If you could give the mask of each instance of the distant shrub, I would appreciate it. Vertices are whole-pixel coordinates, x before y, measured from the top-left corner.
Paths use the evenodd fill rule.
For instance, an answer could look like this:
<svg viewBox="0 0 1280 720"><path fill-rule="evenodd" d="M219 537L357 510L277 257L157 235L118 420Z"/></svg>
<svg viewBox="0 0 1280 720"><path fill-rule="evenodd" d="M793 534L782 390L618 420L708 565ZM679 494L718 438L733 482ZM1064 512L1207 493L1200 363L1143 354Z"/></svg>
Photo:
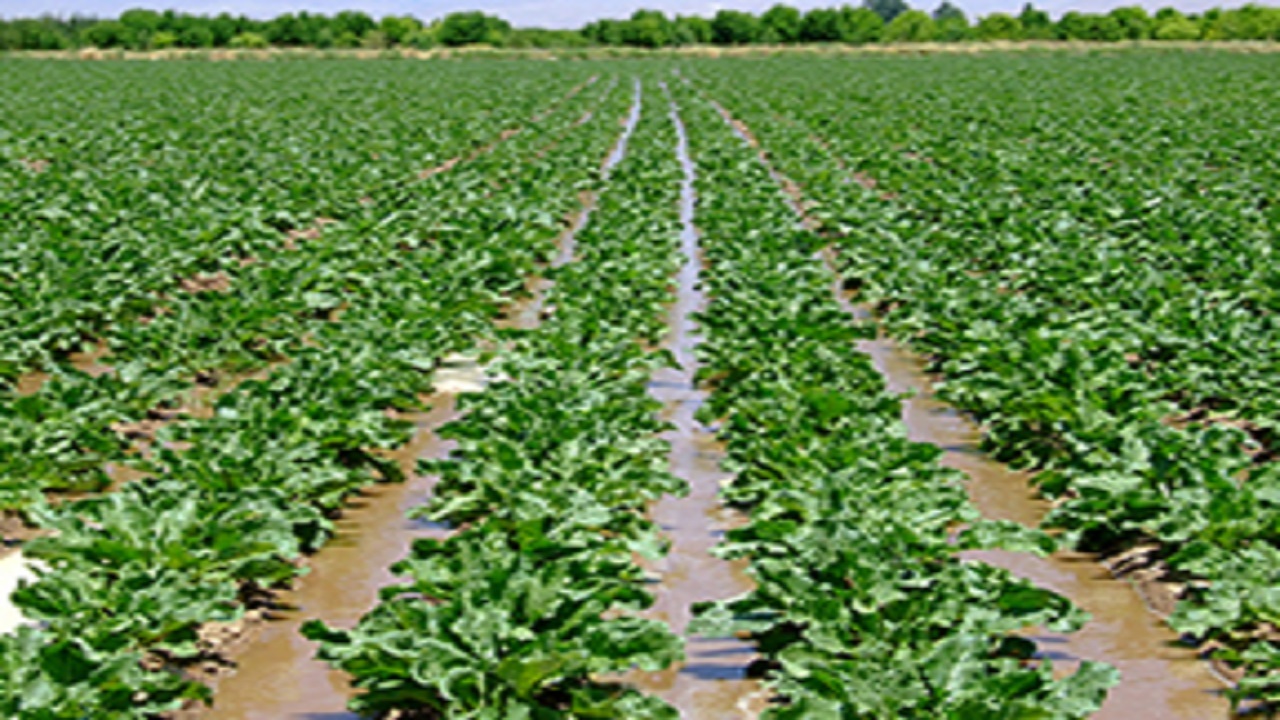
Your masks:
<svg viewBox="0 0 1280 720"><path fill-rule="evenodd" d="M212 47L215 43L215 38L211 29L202 25L194 25L183 30L178 37L178 45L187 48L207 48ZM153 45L155 40L153 37Z"/></svg>
<svg viewBox="0 0 1280 720"><path fill-rule="evenodd" d="M178 44L178 36L172 32L164 31L159 31L152 36L150 40L150 48L157 50L162 50L174 47Z"/></svg>
<svg viewBox="0 0 1280 720"><path fill-rule="evenodd" d="M229 43L230 47L238 49L264 49L270 47L270 45L266 38L257 33L249 32L245 32L233 37Z"/></svg>
<svg viewBox="0 0 1280 720"><path fill-rule="evenodd" d="M1200 29L1196 23L1183 16L1177 16L1164 21L1158 24L1153 36L1156 40L1167 41L1182 41L1195 40L1200 37Z"/></svg>
<svg viewBox="0 0 1280 720"><path fill-rule="evenodd" d="M927 42L935 39L937 34L937 27L935 22L928 14L918 10L911 10L898 15L890 22L885 27L882 38L886 42Z"/></svg>
<svg viewBox="0 0 1280 720"><path fill-rule="evenodd" d="M132 44L133 36L129 28L119 21L102 21L89 26L81 33L85 43L91 46L104 49L109 48L125 47Z"/></svg>
<svg viewBox="0 0 1280 720"><path fill-rule="evenodd" d="M1020 20L1008 14L996 12L982 17L977 25L975 32L980 39L987 40L1016 40L1021 38L1023 29Z"/></svg>
<svg viewBox="0 0 1280 720"><path fill-rule="evenodd" d="M413 32L404 38L403 44L423 51L437 46L436 35L430 28L425 28Z"/></svg>

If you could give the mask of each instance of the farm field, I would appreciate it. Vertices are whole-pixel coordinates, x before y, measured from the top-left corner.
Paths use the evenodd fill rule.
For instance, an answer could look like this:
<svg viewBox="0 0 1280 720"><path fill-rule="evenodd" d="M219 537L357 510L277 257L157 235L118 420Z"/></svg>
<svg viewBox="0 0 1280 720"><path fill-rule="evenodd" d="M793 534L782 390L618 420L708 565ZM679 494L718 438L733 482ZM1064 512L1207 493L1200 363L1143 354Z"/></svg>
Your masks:
<svg viewBox="0 0 1280 720"><path fill-rule="evenodd" d="M1280 268L1280 56L1122 51L964 56L695 58L600 61L355 61L84 63L0 58L0 511L2 589L17 587L0 617L0 716L22 718L278 718L378 716L468 718L1227 718L1280 703Z"/></svg>

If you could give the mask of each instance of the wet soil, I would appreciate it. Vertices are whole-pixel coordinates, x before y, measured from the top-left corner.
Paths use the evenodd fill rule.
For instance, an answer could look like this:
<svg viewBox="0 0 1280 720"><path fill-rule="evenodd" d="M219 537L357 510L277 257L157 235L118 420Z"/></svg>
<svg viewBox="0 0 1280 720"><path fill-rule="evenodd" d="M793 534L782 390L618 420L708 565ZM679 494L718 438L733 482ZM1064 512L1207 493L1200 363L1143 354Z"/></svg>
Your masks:
<svg viewBox="0 0 1280 720"><path fill-rule="evenodd" d="M992 550L964 553L964 557L994 565L1066 597L1091 615L1091 620L1078 632L1066 635L1036 629L1028 634L1040 645L1042 657L1052 659L1059 671L1071 671L1082 660L1105 661L1121 672L1121 682L1112 691L1094 720L1132 720L1140 717L1167 720L1208 720L1233 718L1229 702L1222 696L1223 683L1198 656L1196 649L1183 644L1130 584L1113 576L1093 555L1063 551L1043 559L1032 554ZM1037 526L1050 506L1034 494L1028 473L1014 471L979 451L981 430L969 417L937 399L922 360L885 336L858 343L858 349L869 355L892 392L908 394L903 403L903 419L912 440L935 445L943 450L941 464L967 474L970 498L983 516ZM837 285L836 292L846 310L859 319L870 318L869 310L856 306ZM833 266L830 255L826 256L829 268Z"/></svg>
<svg viewBox="0 0 1280 720"><path fill-rule="evenodd" d="M503 317L497 324L499 328L533 329L553 310L545 306L546 293L554 283L538 273L526 279L525 294L510 305ZM598 192L588 190L579 193L580 209L570 216L565 232L556 241L557 253L549 265L553 268L560 268L574 260L577 236L587 224L598 200ZM607 181L610 172L625 156L627 145L640 119L642 92L638 79L635 84L633 103L628 115L622 121L622 133L601 164L603 180Z"/></svg>
<svg viewBox="0 0 1280 720"><path fill-rule="evenodd" d="M1052 660L1059 671L1070 672L1083 660L1105 661L1119 669L1122 678L1094 718L1100 720L1147 718L1178 720L1233 718L1230 704L1223 695L1224 680L1161 620L1171 607L1170 587L1160 585L1150 572L1134 572L1135 585L1114 576L1097 556L1063 551L1044 559L1030 554L994 550L965 553L965 557L1009 570L1013 574L1065 596L1092 616L1080 631L1067 635L1036 629L1030 634L1041 647L1041 656ZM937 398L922 360L883 334L872 340L859 341L858 350L869 355L891 392L908 394L903 403L903 419L912 440L935 445L943 451L940 464L963 472L969 479L967 488L972 501L983 516L1036 527L1050 508L1047 502L1035 496L1028 473L1014 471L980 452L981 429L971 419ZM871 319L871 309L857 306L841 285L833 251L829 249L819 256L834 279L833 291L845 310L858 321ZM808 227L799 187L780 175L762 151L759 158L788 196L802 224ZM738 136L752 148L760 147L750 130L714 101L710 101Z"/></svg>
<svg viewBox="0 0 1280 720"><path fill-rule="evenodd" d="M657 370L650 384L650 393L665 404L661 416L675 427L663 436L671 444L671 471L689 483L690 491L686 498L665 497L652 506L650 515L672 541L668 556L645 567L655 576L655 605L644 615L667 622L678 633L685 631L694 602L729 598L748 591L754 586L745 572L746 560L731 562L712 557L711 549L722 540L724 531L742 523L742 518L718 502L720 483L728 476L719 468L725 452L712 433L693 418L707 394L693 382L698 366L694 351L700 340L692 315L707 303L698 283L703 262L694 221L694 168L676 105L672 101L671 112L679 137L677 153L685 174L681 189L681 249L686 259L677 276L676 298L668 313L669 332L664 344L677 358L680 368ZM753 647L742 640L689 638L686 645L687 661L660 673L632 673L626 679L643 691L662 697L689 719L725 720L756 717L767 700L757 681L747 678L747 668L757 657Z"/></svg>
<svg viewBox="0 0 1280 720"><path fill-rule="evenodd" d="M234 657L234 665L213 671L222 678L214 680L216 701L213 708L194 708L172 715L176 718L221 718L241 720L318 719L333 720L358 717L344 709L352 691L346 675L313 658L317 646L299 635L300 626L306 619L321 618L334 626L350 627L377 602L379 589L396 581L388 566L406 556L414 539L421 537L443 537L447 531L435 524L406 518L407 511L427 501L437 478L414 471L418 458L444 459L454 444L435 435L436 429L458 417L454 396L441 394L429 399L430 411L407 417L419 426L413 440L393 454L409 479L404 483L379 485L368 488L345 508L334 538L307 563L311 571L275 600L278 606L260 619L230 630L222 654Z"/></svg>
<svg viewBox="0 0 1280 720"><path fill-rule="evenodd" d="M445 360L436 376L438 394L429 400L430 412L406 417L420 427L411 442L393 454L408 479L406 483L371 486L345 507L334 538L307 562L310 572L295 583L294 587L275 596L268 612L251 614L239 623L206 627L209 650L222 658L195 670L200 679L214 686L214 707L194 707L170 715L174 718L276 719L281 718L357 718L344 708L353 691L347 675L313 658L317 647L298 632L305 620L320 617L333 626L351 627L376 603L380 589L397 581L388 567L408 554L412 541L421 537L446 537L448 530L436 524L407 518L408 511L427 502L438 478L417 474L416 463L419 458L442 459L452 450L454 442L441 440L434 431L458 417L454 393L480 390L484 383L483 371L467 358L456 356ZM540 321L542 298L550 281L530 285L531 296L507 309L507 326L532 328ZM574 236L585 224L594 196L560 239L556 267L572 261ZM632 120L605 164L606 171L619 161L639 113L639 85Z"/></svg>
<svg viewBox="0 0 1280 720"><path fill-rule="evenodd" d="M18 515L10 511L0 512L0 559L20 550L23 542L38 536L40 531L36 528L30 526Z"/></svg>

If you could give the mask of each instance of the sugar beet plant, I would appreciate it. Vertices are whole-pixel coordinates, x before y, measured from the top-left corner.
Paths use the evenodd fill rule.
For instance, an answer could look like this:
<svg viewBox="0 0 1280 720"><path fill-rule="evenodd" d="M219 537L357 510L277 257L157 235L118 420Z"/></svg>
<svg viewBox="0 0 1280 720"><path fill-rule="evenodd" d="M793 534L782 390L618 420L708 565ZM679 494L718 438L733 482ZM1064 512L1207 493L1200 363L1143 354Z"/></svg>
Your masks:
<svg viewBox="0 0 1280 720"><path fill-rule="evenodd" d="M699 174L698 222L708 262L707 285L712 301L700 318L707 340L700 348L702 379L713 390L699 417L705 422L722 421L727 450L726 469L734 473L724 498L749 512L750 522L731 532L719 551L727 558L747 557L757 588L741 597L700 606L692 631L712 635L746 634L761 653L765 681L779 699L766 718L1022 718L1083 718L1095 711L1118 676L1111 667L1088 661L1069 677L1055 678L1051 661L1034 659L1036 643L1016 632L1039 625L1069 632L1081 623L1084 615L1063 598L984 563L960 560L956 554L966 548L999 546L1044 551L1054 546L1047 536L1008 524L979 520L954 472L938 466L939 449L907 440L898 399L888 393L870 360L852 347L858 334L833 292L834 278L815 257L825 240L801 228L779 187L763 165L700 96L678 84Z"/></svg>
<svg viewBox="0 0 1280 720"><path fill-rule="evenodd" d="M1132 55L1066 60L1061 58L969 59L937 64L883 60L852 67L776 62L766 72L769 93L742 92L735 69L703 65L689 71L755 129L776 162L800 183L842 248L843 274L889 329L932 359L944 397L983 421L986 446L1000 458L1039 471L1034 481L1056 504L1047 521L1080 547L1112 555L1143 547L1182 594L1171 624L1190 637L1210 642L1240 680L1234 698L1280 702L1280 649L1271 630L1280 619L1273 591L1280 576L1280 464L1276 464L1280 338L1276 237L1280 227L1276 61L1273 57ZM1206 85L1229 74L1233 81L1219 93L1204 93Z"/></svg>
<svg viewBox="0 0 1280 720"><path fill-rule="evenodd" d="M349 631L311 623L304 633L321 642L320 657L351 674L359 691L351 708L367 713L424 712L447 718L676 718L675 709L608 679L632 668L659 670L682 658L682 644L666 625L634 615L652 602L635 555L656 558L666 551L657 527L645 517L646 505L664 494L685 493L684 483L668 472L658 404L646 391L651 372L671 360L666 352L648 350L661 336L670 280L678 264L674 139L659 96L647 91L637 128L576 245L576 260L549 272L554 283L545 302L553 311L536 329L514 331L491 371L498 380L481 393L460 399L465 415L441 431L459 443L451 458L423 468L441 476L434 497L417 514L461 528L446 540L419 539L409 556L393 568L406 582L383 590L382 602Z"/></svg>
<svg viewBox="0 0 1280 720"><path fill-rule="evenodd" d="M37 497L27 506L35 522L53 533L25 545L26 555L43 563L38 578L13 596L21 611L41 623L0 639L0 714L22 718L147 717L209 694L184 677L182 668L211 649L198 636L204 623L239 618L247 601L303 572L299 560L328 536L330 518L347 496L369 483L398 479L404 471L377 452L407 442L412 426L389 412L418 410L431 387L431 372L443 354L473 346L478 332L488 332L499 305L552 251L565 219L578 204L577 189L599 182L598 162L619 133L611 120L623 116L629 100L616 83L604 83L582 99L586 106L532 125L494 159L459 166L449 173L387 186L369 203L325 229L324 240L272 255L250 276L272 282L242 300L288 295L303 305L276 317L307 331L269 371L221 393L208 416L180 418L160 431L145 467L150 476L102 496L48 505ZM148 365L115 367L122 383L147 373ZM597 111L592 121L579 122L585 109Z"/></svg>
<svg viewBox="0 0 1280 720"><path fill-rule="evenodd" d="M0 89L8 109L0 127L0 185L5 199L0 244L0 508L22 512L45 491L96 491L111 482L104 464L126 462L131 439L119 429L173 414L191 402L196 381L208 387L263 369L300 350L344 295L337 287L370 280L368 254L361 267L347 244L315 243L322 230L336 237L334 221L372 228L403 208L405 193L473 194L481 180L474 174L418 180L420 172L495 140L517 126L553 132L575 121L605 84L575 99L579 108L530 123L589 73L567 80L534 74L501 97L492 91L494 71L478 66L445 80L395 67L378 72L346 65L247 66L232 74L211 66L122 67L101 73L88 66L9 62ZM70 356L97 344L110 354L99 362L116 371L93 378ZM53 375L29 397L17 397L22 378L35 370ZM450 109L425 100L443 91L437 83L450 87Z"/></svg>

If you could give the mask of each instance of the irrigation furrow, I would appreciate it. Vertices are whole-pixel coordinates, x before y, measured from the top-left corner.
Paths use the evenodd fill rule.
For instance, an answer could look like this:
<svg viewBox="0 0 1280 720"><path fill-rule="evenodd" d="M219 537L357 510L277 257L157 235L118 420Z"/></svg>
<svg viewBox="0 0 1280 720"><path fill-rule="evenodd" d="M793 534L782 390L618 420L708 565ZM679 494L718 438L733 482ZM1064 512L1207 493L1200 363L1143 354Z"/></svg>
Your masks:
<svg viewBox="0 0 1280 720"><path fill-rule="evenodd" d="M468 152L454 156L432 167L421 170L417 175L417 180L425 180L437 175L451 170L458 165L471 161L490 152L499 145L524 131L524 125L505 129L493 140ZM530 118L530 123L538 123L555 112L565 103L599 80L599 75L593 75L587 80L572 88L546 108Z"/></svg>
<svg viewBox="0 0 1280 720"><path fill-rule="evenodd" d="M721 467L725 452L713 433L694 418L708 395L696 380L700 365L695 351L702 340L693 317L706 309L706 300L699 281L703 263L695 221L696 195L696 170L689 155L686 131L677 104L663 84L677 141L674 151L682 172L679 201L680 246L683 262L675 279L675 297L667 313L667 331L662 347L673 354L677 367L663 367L653 374L649 393L663 404L662 417L674 427L663 435L670 445L670 470L689 485L689 493L686 497L665 496L651 506L650 515L672 541L668 554L649 569L656 574L655 603L646 615L665 621L678 633L686 631L695 603L725 599L748 591L754 586L744 572L746 562L718 559L711 552L726 530L741 524L741 517L719 502L719 490L727 475ZM757 658L750 645L737 639L689 638L686 642L686 661L660 673L636 676L637 685L665 699L689 718L753 718L762 704L760 685L747 677L747 668Z"/></svg>
<svg viewBox="0 0 1280 720"><path fill-rule="evenodd" d="M452 533L440 524L409 517L410 511L430 501L439 476L432 472L418 472L418 462L445 461L457 443L440 438L439 430L464 417L456 402L459 394L484 390L484 371L464 354L447 361L435 376L436 395L426 400L432 410L405 417L418 427L413 440L392 454L408 482L367 488L345 509L334 540L309 560L310 573L296 583L295 589L281 594L279 605L288 611L275 614L250 643L242 641L223 660L233 660L236 673L217 682L217 701L212 709L194 709L179 716L219 718L261 718L300 717L315 713L339 715L353 691L343 675L312 659L315 646L300 639L298 630L305 621L318 618L337 626L352 626L376 603L379 589L393 583L396 576L390 569L419 538L447 539ZM628 115L634 120L625 127L604 157L602 165L608 171L624 157L625 144L639 115L639 91ZM561 249L585 223L589 207L585 204L574 212L568 229L556 239ZM539 322L535 313L527 326L515 326L532 331ZM504 317L520 317L522 313L506 310ZM241 628L226 628L222 632L241 633ZM593 199L597 191L584 191ZM221 668L212 668L215 678ZM510 303L517 307L526 300ZM600 183L607 183L607 171Z"/></svg>
<svg viewBox="0 0 1280 720"><path fill-rule="evenodd" d="M1181 719L1229 717L1229 702L1218 692L1219 682L1197 655L1155 616L1132 587L1103 573L1094 556L1064 550L1048 557L1001 550L971 551L964 556L1001 568L1062 595L1090 614L1091 618L1078 632L1058 634L1040 629L1033 636L1062 667L1070 669L1086 659L1108 662L1119 670L1121 679L1095 717L1101 720L1137 717L1147 713ZM1034 496L1027 473L1017 472L983 454L978 447L982 435L971 419L937 399L922 360L879 331L874 339L858 341L858 350L870 356L891 392L904 394L903 417L910 439L941 448L940 464L966 473L969 496L983 517L1038 527L1050 505ZM805 218L803 203L796 198L800 188L773 165L745 121L736 118L720 104L712 101L718 112L756 152L784 193L795 200L791 205L798 217ZM821 258L843 309L855 323L876 325L869 308L855 306L855 293L842 287L833 246L824 248ZM806 221L806 227L817 230L818 223Z"/></svg>
<svg viewBox="0 0 1280 720"><path fill-rule="evenodd" d="M409 518L409 511L429 499L437 476L415 472L418 460L445 460L456 443L439 437L437 430L458 417L456 392L437 394L428 399L432 410L412 417L417 428L415 439L395 453L395 459L410 480L403 483L371 486L345 507L341 518L335 524L335 537L307 561L309 573L277 597L274 610L258 611L247 624L211 627L207 632L222 635L220 659L205 670L216 690L216 699L212 708L193 708L172 715L176 719L200 718L235 720L269 720L310 717L319 714L332 719L358 717L342 711L352 691L344 676L313 659L314 647L298 635L303 621L314 616L342 626L352 625L376 602L377 589L394 582L389 567L404 555L416 537L445 537L445 531L436 524ZM228 674L228 663L233 664L234 673Z"/></svg>
<svg viewBox="0 0 1280 720"><path fill-rule="evenodd" d="M664 468L665 443L658 439L660 405L647 394L645 380L664 357L643 347L661 334L660 307L667 288L674 225L654 203L671 197L666 168L655 168L655 138L661 123L650 113L642 113L628 151L581 236L576 260L559 268L547 293L556 310L530 329L507 334L511 341L492 366L497 380L468 400L468 412L445 431L460 440L453 458L438 467L442 476L434 497L418 512L459 528L445 542L418 542L398 569L410 582L384 592L383 601L349 631L311 624L307 634L321 641L321 657L352 673L366 692L356 703L368 711L439 711L458 716L483 709L497 717L553 715L630 719L671 717L668 706L617 681L618 674L633 666L656 672L680 657L680 640L661 623L635 615L650 602L635 554L653 558L663 552L657 526L644 517L647 504L666 492L679 492L681 483ZM431 668L402 672L399 659L375 668L363 660L372 656L402 658ZM464 694L450 689L460 677L478 678ZM387 632L403 639L387 643Z"/></svg>
<svg viewBox="0 0 1280 720"><path fill-rule="evenodd" d="M165 477L130 484L117 492L59 509L48 523L59 532L27 546L30 555L47 561L48 571L24 591L18 605L48 625L3 637L5 658L37 675L47 668L39 654L56 651L58 638L73 637L77 647L130 678L119 680L148 698L138 713L167 711L206 692L199 684L221 669L225 651L243 639L244 618L273 602L272 592L300 574L303 558L327 539L329 520L359 488L405 476L405 464L379 450L399 448L415 436L402 412L419 406L441 355L462 347L491 320L497 295L506 294L548 249L558 229L553 219L576 199L569 192L537 194L511 187L462 208L445 208L433 218L440 223L450 211L463 213L476 224L461 223L451 235L423 225L423 216L391 217L349 230L368 233L358 238L340 233L315 249L323 256L358 264L362 256L376 261L378 284L331 287L325 305L349 290L361 301L349 303L340 323L322 323L285 370L243 385L218 401L218 412L207 419L175 426L157 457ZM595 180L595 158L605 155L616 132L600 123L583 128L553 156L519 172L538 177L554 168L571 184ZM437 231L430 247L406 247L406 236ZM110 699L86 697L89 709ZM141 586L140 577L164 578ZM491 233L496 223L511 230Z"/></svg>
<svg viewBox="0 0 1280 720"><path fill-rule="evenodd" d="M543 271L527 277L525 285L526 296L514 302L504 313L504 317L499 323L499 327L531 329L541 322L545 307L546 292L554 284ZM548 265L553 270L564 266L573 260L577 235L587 224L598 201L599 190L586 190L579 194L581 206L570 219L566 230L556 241L556 253ZM637 79L634 87L633 102L619 138L601 164L602 183L607 183L611 171L625 156L628 143L640 118L642 99L641 82Z"/></svg>
<svg viewBox="0 0 1280 720"><path fill-rule="evenodd" d="M85 479L77 491L109 490L145 474L130 465L148 459L157 431L182 419L207 419L219 397L233 392L244 380L262 380L282 365L280 353L297 352L299 344L314 346L313 333L298 327L289 340L281 327L292 327L308 311L297 302L300 287L293 283L278 285L281 273L257 263L242 268L250 280L237 286L235 297L211 297L211 309L192 310L193 314L226 315L235 324L251 318L258 323L257 332L271 337L260 341L268 347L251 349L248 360L244 349L220 350L198 358L206 364L183 356L164 355L177 346L187 353L209 344L219 348L228 345L226 327L203 327L211 324L207 318L195 317L196 331L158 313L148 327L118 328L110 335L114 353L108 355L106 341L99 344L98 352L74 354L70 359L71 368L90 377L59 375L58 396L39 411L28 410L33 419L14 442L22 447L25 433L33 436L65 434L75 436L75 442L47 450L24 448L24 454L67 453L69 448L91 448L75 469L78 474L102 473L101 480ZM362 266L347 255L311 248L308 255L331 256L329 269L340 275L339 266L357 273ZM570 118L532 134L536 138L549 133L559 142L582 127ZM280 263L300 275L298 282L314 281L314 270L307 261L285 256ZM499 176L513 172L529 161L508 144ZM6 539L25 539L34 533L15 517L5 516ZM43 374L28 374L18 382L19 394L36 393L49 378ZM290 233L289 242L320 239L320 228L338 224L328 219L321 225ZM595 76L558 100L541 118L546 118L599 79ZM386 223L359 217L349 219L364 232L387 232ZM71 395L80 416L70 422L58 403L67 402L63 395ZM435 194L459 188L438 177L427 186ZM340 226L330 231L327 245L342 241L351 231ZM130 366L135 379L121 383L113 365ZM189 379L174 381L170 376L190 374L189 364L201 368L194 383ZM585 102L594 109L608 98L610 88ZM347 305L326 308L323 316L332 321ZM234 333L241 338L254 330L237 325ZM143 391L155 396L145 401L138 399ZM425 197L427 189L420 187L412 191ZM270 295L269 305L262 305L262 294ZM140 363L147 369L139 376L135 369ZM123 450L103 448L123 443ZM465 179L457 179L462 189L466 189ZM413 201L412 193L399 204ZM473 198L457 205L464 209ZM315 295L333 295L332 289Z"/></svg>
<svg viewBox="0 0 1280 720"><path fill-rule="evenodd" d="M717 126L728 119L707 102L698 131L698 162L705 165L713 200L709 213L713 304L703 318L709 327L716 384L710 400L716 414L727 413L725 434L735 475L726 496L750 509L749 525L731 532L722 554L749 558L757 590L706 610L695 625L701 633L749 632L765 657L766 684L781 696L770 717L801 718L823 713L851 717L937 717L996 700L979 682L938 685L935 672L966 672L1020 684L1019 694L997 694L1002 707L1046 713L1046 717L1080 717L1101 700L1114 671L1089 663L1058 681L1049 666L1021 663L1011 635L1041 623L1066 631L1080 620L1065 600L981 562L956 558L953 542L970 547L1043 545L1044 536L982 521L951 539L950 530L976 520L951 472L933 464L935 448L911 442L888 416L898 409L865 356L851 352L855 336L830 289L831 279L818 256L822 240L795 226L796 211L765 159L751 146L749 128L735 122L736 149L707 126L709 116ZM742 165L743 156L759 161L754 171ZM1013 597L1036 598L1034 603L1010 602Z"/></svg>

